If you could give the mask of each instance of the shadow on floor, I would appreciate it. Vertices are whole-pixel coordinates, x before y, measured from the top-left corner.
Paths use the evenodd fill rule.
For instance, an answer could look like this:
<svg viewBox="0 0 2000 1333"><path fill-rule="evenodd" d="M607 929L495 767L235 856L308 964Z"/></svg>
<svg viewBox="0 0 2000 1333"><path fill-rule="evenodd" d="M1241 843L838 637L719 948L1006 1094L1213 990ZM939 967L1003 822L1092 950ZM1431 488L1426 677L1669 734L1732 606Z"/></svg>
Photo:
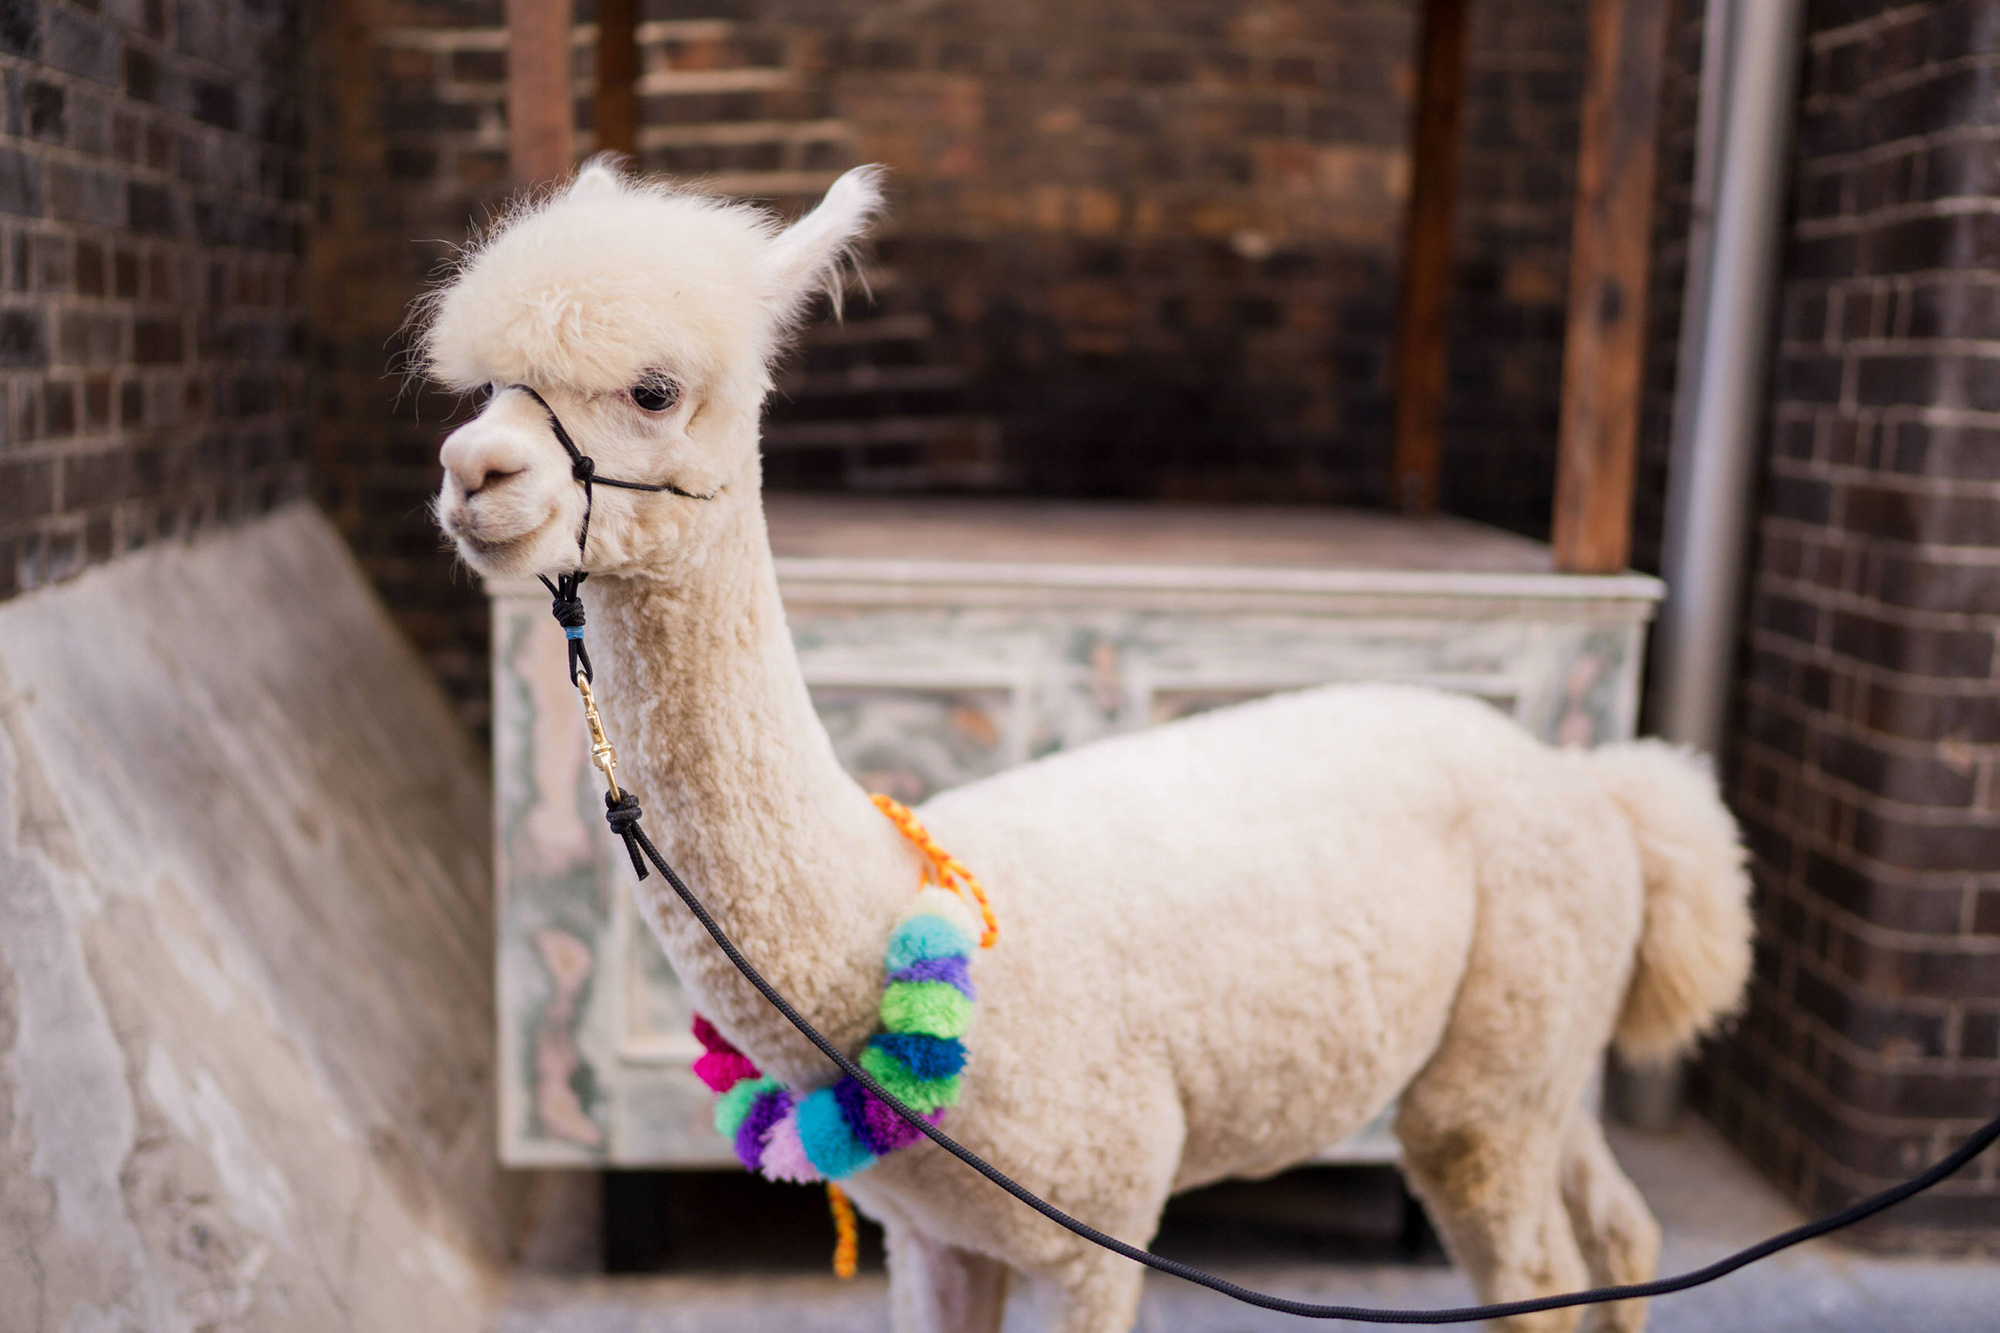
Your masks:
<svg viewBox="0 0 2000 1333"><path fill-rule="evenodd" d="M1171 1200L1154 1248L1166 1256L1195 1264L1226 1264L1248 1260L1333 1264L1444 1263L1442 1251L1421 1209L1393 1167L1306 1167L1260 1181L1230 1181L1190 1192ZM823 1189L775 1184L739 1171L613 1171L603 1174L602 1266L611 1274L693 1274L818 1273L826 1270L835 1235ZM863 1219L860 1267L871 1272L882 1268L882 1232Z"/></svg>
<svg viewBox="0 0 2000 1333"><path fill-rule="evenodd" d="M523 1262L492 1325L497 1333L879 1333L887 1323L887 1286L878 1268L844 1284L827 1272L833 1234L819 1190L771 1185L733 1173L610 1183L593 1173L546 1173L553 1188L588 1206L550 1209L571 1224L552 1226ZM1438 1262L1412 1262L1395 1228L1407 1218L1380 1175L1321 1168L1199 1191L1173 1202L1159 1243L1162 1250L1253 1286L1297 1299L1385 1307L1440 1307L1471 1301L1463 1273ZM2000 1324L2000 1265L1988 1261L1882 1257L1821 1241L1781 1254L1710 1286L1653 1303L1649 1333L1989 1333ZM1612 1129L1611 1144L1666 1228L1663 1271L1684 1272L1801 1221L1796 1211L1706 1126L1689 1120L1668 1134ZM1316 1325L1240 1305L1170 1277L1150 1276L1136 1333L1288 1333ZM652 1217L659 1270L624 1277L600 1274L604 1192Z"/></svg>

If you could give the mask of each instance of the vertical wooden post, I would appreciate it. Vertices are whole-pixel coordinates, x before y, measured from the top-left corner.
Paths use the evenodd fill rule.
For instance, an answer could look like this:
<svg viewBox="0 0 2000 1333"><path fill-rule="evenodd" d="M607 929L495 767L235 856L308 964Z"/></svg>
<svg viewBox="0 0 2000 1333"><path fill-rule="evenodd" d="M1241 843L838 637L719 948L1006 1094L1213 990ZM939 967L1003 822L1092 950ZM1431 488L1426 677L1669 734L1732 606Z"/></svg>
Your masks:
<svg viewBox="0 0 2000 1333"><path fill-rule="evenodd" d="M1668 0L1592 0L1573 230L1552 542L1559 571L1605 574L1623 569L1629 557L1631 508L1641 396L1657 131Z"/></svg>
<svg viewBox="0 0 2000 1333"><path fill-rule="evenodd" d="M1416 112L1411 159L1411 189L1400 278L1394 359L1395 428L1392 473L1394 500L1406 512L1427 513L1435 508L1439 468L1439 423L1447 370L1446 311L1451 278L1451 247L1464 86L1468 0L1426 0L1422 15Z"/></svg>
<svg viewBox="0 0 2000 1333"><path fill-rule="evenodd" d="M574 132L570 73L572 13L571 0L507 0L509 79L507 100L510 174L515 186L526 186L566 177L574 167Z"/></svg>
<svg viewBox="0 0 2000 1333"><path fill-rule="evenodd" d="M594 111L597 151L635 154L637 150L639 60L636 36L637 0L598 0L597 84Z"/></svg>

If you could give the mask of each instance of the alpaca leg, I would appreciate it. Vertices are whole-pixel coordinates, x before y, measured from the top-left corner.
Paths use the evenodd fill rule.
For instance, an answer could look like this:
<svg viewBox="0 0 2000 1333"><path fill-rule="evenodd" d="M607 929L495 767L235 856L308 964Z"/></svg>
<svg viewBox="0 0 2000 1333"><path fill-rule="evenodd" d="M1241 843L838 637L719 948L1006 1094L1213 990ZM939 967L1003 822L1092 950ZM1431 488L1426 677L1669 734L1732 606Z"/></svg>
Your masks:
<svg viewBox="0 0 2000 1333"><path fill-rule="evenodd" d="M894 1333L999 1333L1008 1285L1008 1270L1002 1262L930 1239L909 1225L889 1224L885 1229Z"/></svg>
<svg viewBox="0 0 2000 1333"><path fill-rule="evenodd" d="M1500 1133L1488 1124L1424 1124L1406 1111L1397 1121L1410 1183L1427 1207L1449 1253L1467 1271L1482 1302L1521 1300L1580 1289L1587 1284L1587 1269L1564 1206L1560 1184L1562 1153L1553 1133L1536 1127ZM1509 1333L1570 1333L1580 1321L1576 1310L1560 1310L1497 1321Z"/></svg>
<svg viewBox="0 0 2000 1333"><path fill-rule="evenodd" d="M1130 1333L1138 1318L1145 1268L1110 1252L1093 1248L1067 1264L1059 1281L1054 1316L1045 1323L1050 1333Z"/></svg>
<svg viewBox="0 0 2000 1333"><path fill-rule="evenodd" d="M1656 1275L1661 1231L1639 1192L1613 1158L1596 1117L1585 1110L1579 1114L1571 1132L1562 1180L1563 1198L1593 1285L1622 1285L1647 1281ZM1641 1333L1646 1323L1646 1301L1627 1301L1592 1308L1585 1316L1585 1327L1605 1333Z"/></svg>

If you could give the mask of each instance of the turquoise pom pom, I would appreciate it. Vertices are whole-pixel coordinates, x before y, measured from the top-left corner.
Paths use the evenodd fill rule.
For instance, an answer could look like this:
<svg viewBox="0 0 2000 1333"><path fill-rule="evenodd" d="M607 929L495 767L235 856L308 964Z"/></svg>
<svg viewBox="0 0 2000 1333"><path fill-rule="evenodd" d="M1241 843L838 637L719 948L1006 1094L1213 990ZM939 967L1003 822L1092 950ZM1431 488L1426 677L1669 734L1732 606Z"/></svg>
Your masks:
<svg viewBox="0 0 2000 1333"><path fill-rule="evenodd" d="M957 956L968 956L975 942L963 929L945 917L927 913L907 919L892 932L887 953L887 969L893 972L909 967L920 961Z"/></svg>
<svg viewBox="0 0 2000 1333"><path fill-rule="evenodd" d="M796 1120L799 1136L809 1163L829 1181L839 1180L872 1164L877 1159L850 1129L831 1088L816 1090L798 1102Z"/></svg>

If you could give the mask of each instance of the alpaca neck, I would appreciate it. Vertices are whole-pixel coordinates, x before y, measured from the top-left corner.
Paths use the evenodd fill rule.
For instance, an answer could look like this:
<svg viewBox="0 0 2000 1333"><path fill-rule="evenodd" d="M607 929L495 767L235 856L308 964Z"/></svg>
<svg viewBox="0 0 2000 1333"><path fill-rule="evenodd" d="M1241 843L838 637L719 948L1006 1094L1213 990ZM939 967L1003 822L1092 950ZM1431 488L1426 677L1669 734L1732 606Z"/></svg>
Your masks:
<svg viewBox="0 0 2000 1333"><path fill-rule="evenodd" d="M608 726L621 743L621 768L644 805L650 835L756 968L829 1036L852 1049L876 1020L887 935L916 888L921 861L840 765L812 707L786 625L760 507L754 495L719 501L673 567L642 574L594 577L588 586ZM737 973L658 875L637 886L638 903L697 1007L772 1076L806 1086L828 1080L829 1066Z"/></svg>

